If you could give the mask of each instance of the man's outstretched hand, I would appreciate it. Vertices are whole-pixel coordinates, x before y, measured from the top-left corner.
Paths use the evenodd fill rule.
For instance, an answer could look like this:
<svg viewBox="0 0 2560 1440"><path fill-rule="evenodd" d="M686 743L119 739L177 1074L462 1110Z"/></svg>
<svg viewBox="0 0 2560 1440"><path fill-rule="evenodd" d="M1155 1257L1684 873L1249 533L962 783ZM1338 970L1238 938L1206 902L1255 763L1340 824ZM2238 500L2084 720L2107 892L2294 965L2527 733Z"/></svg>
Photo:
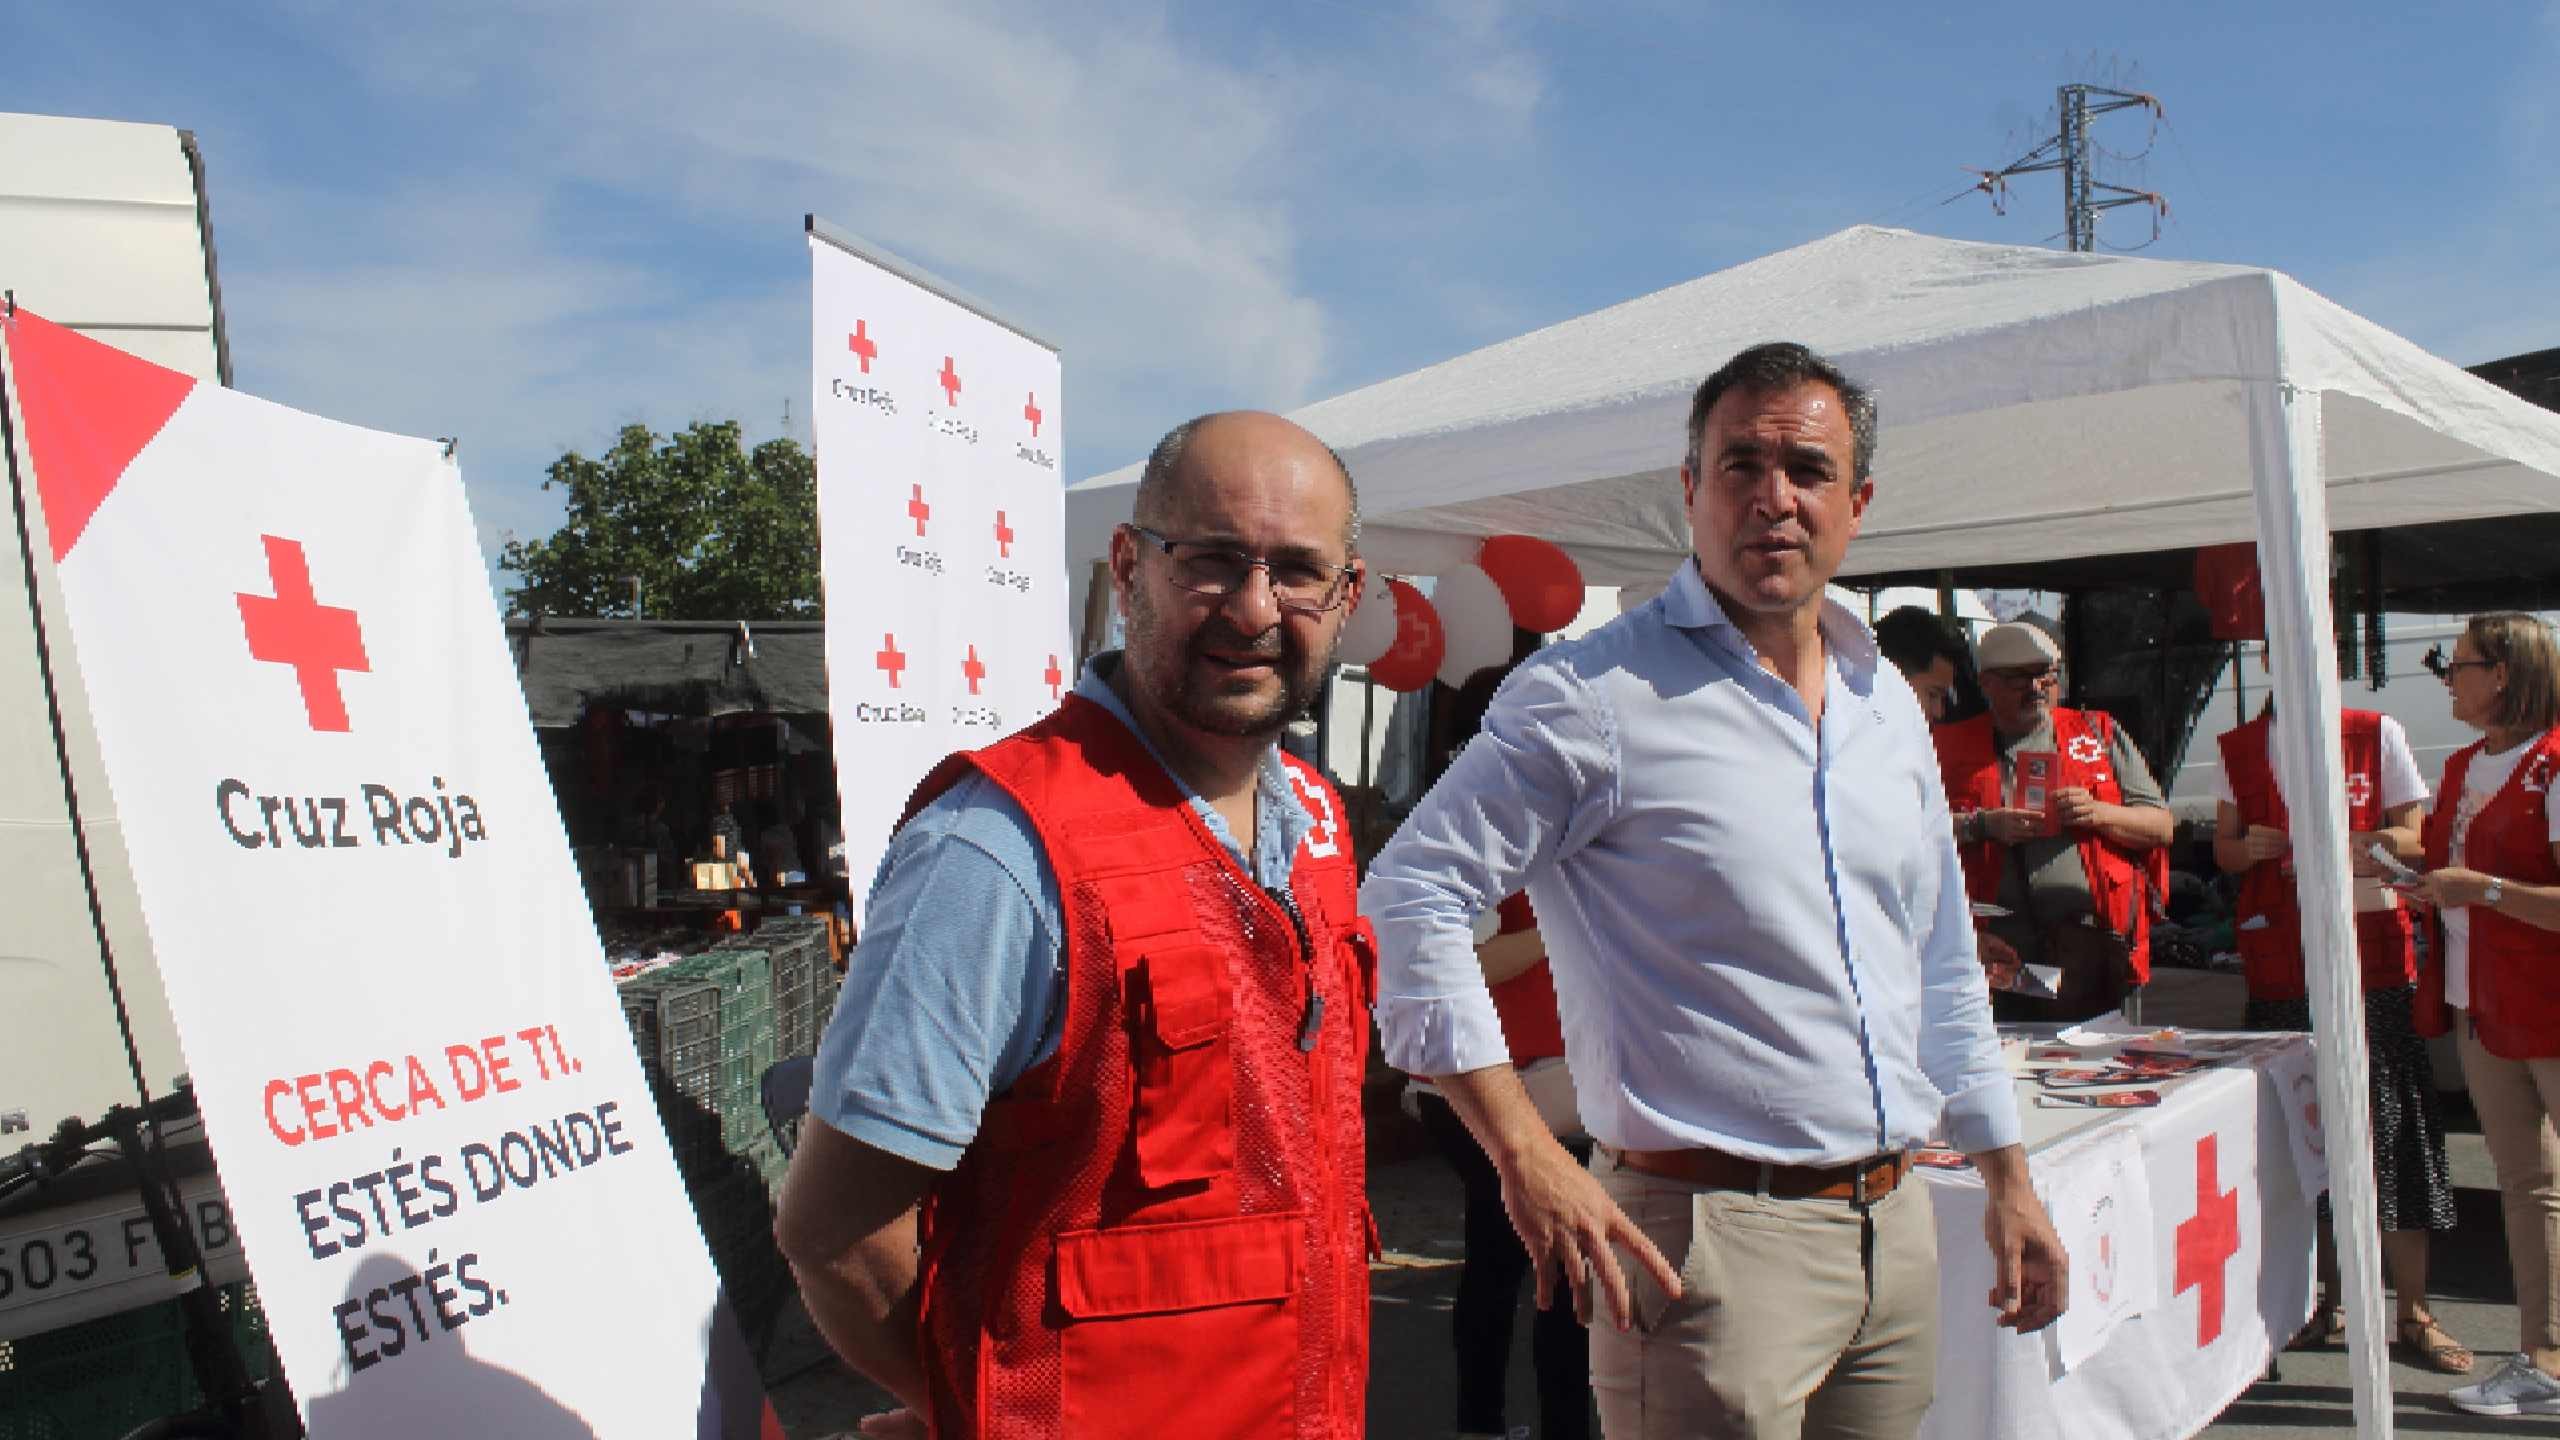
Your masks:
<svg viewBox="0 0 2560 1440"><path fill-rule="evenodd" d="M1553 1302L1559 1277L1571 1287L1575 1314L1587 1326L1595 1316L1597 1292L1606 1296L1612 1318L1622 1332L1634 1326L1636 1315L1632 1287L1612 1247L1623 1246L1667 1294L1676 1297L1681 1289L1678 1272L1562 1145L1550 1139L1523 1147L1520 1160L1502 1170L1504 1205L1535 1267L1537 1304L1544 1310Z"/></svg>

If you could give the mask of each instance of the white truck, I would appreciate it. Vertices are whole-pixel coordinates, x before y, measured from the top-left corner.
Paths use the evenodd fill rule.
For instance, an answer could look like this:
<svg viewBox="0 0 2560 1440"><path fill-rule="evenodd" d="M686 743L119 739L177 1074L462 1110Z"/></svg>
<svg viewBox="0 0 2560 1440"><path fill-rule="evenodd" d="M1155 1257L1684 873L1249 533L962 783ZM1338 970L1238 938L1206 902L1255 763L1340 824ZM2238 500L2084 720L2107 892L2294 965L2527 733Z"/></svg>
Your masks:
<svg viewBox="0 0 2560 1440"><path fill-rule="evenodd" d="M23 506L28 533L1 544L0 579L0 1170L67 1116L96 1119L109 1105L136 1101L134 1075L74 842L64 754L141 1078L157 1096L186 1070L137 900L116 811L102 770L39 511ZM210 384L231 379L200 154L191 134L168 126L0 113L0 283L17 305ZM170 1295L135 1192L112 1167L90 1166L47 1190L32 1209L22 1197L0 1216L0 1339L29 1335ZM241 1277L238 1247L201 1146L170 1135L181 1192L216 1281ZM11 455L12 481L31 487L22 455Z"/></svg>

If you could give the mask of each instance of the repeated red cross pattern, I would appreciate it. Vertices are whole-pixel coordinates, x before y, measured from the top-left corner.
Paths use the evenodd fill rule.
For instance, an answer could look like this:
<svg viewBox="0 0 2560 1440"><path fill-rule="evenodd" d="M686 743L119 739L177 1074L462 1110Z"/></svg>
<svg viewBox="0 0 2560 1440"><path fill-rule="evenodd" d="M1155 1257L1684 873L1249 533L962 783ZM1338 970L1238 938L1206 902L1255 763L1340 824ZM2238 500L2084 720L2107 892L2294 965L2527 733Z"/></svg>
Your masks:
<svg viewBox="0 0 2560 1440"><path fill-rule="evenodd" d="M994 532L1000 548L1000 558L1010 558L1010 546L1016 535L1008 525L1005 511L999 510L996 514L996 520Z"/></svg>
<svg viewBox="0 0 2560 1440"><path fill-rule="evenodd" d="M317 603L304 547L298 540L262 535L274 597L235 593L251 656L260 661L288 665L294 670L310 727L315 731L348 733L351 727L337 671L369 673L370 667L356 613L349 609Z"/></svg>
<svg viewBox="0 0 2560 1440"><path fill-rule="evenodd" d="M872 361L877 357L878 351L876 344L867 336L867 321L858 319L854 331L848 336L848 350L857 356L861 373L866 374L870 373Z"/></svg>
<svg viewBox="0 0 2560 1440"><path fill-rule="evenodd" d="M980 693L980 686L987 672L986 667L977 655L974 644L968 646L966 657L962 665L962 670L968 685L970 694L975 695Z"/></svg>
<svg viewBox="0 0 2560 1440"><path fill-rule="evenodd" d="M957 397L963 388L961 380L954 366L953 357L946 355L943 366L937 380L946 393L946 405L956 405Z"/></svg>
<svg viewBox="0 0 2560 1440"><path fill-rule="evenodd" d="M2227 1264L2240 1248L2238 1189L2220 1190L2218 1172L2218 1135L2208 1134L2196 1141L2197 1213L2176 1225L2175 1291L2181 1294L2193 1288L2199 1291L2197 1348L2209 1347L2222 1333Z"/></svg>
<svg viewBox="0 0 2560 1440"><path fill-rule="evenodd" d="M1026 404L1022 413L1030 426L1032 437L1036 439L1039 433L1039 428L1043 418L1043 413L1036 405L1036 392L1027 392Z"/></svg>
<svg viewBox="0 0 2560 1440"><path fill-rule="evenodd" d="M916 537L923 537L926 533L926 526L932 509L923 498L921 483L911 484L911 498L906 507L906 512L914 522Z"/></svg>
<svg viewBox="0 0 2560 1440"><path fill-rule="evenodd" d="M893 633L884 633L883 647L875 654L875 664L887 675L891 689L901 688L900 676L907 663L906 655L897 648Z"/></svg>

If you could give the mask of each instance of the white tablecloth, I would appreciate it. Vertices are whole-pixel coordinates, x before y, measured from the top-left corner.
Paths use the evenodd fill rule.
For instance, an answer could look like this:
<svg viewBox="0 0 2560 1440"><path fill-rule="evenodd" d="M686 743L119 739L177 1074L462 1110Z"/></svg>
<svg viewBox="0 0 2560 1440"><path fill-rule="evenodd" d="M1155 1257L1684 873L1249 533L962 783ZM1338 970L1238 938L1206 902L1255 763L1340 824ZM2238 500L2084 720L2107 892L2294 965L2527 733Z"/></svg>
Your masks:
<svg viewBox="0 0 2560 1440"><path fill-rule="evenodd" d="M2226 1065L2168 1083L2158 1108L2118 1111L2037 1108L2033 1081L2019 1084L2034 1177L2073 1260L2073 1314L2039 1335L2000 1330L1986 1300L1994 1275L1982 1228L1985 1192L1972 1170L1923 1170L1934 1201L1941 1267L1941 1338L1936 1399L1921 1432L1929 1440L2029 1437L2080 1440L2166 1440L2196 1434L2263 1373L2272 1355L2306 1322L2313 1299L2314 1204L2322 1175L2305 1180L2297 1130L2317 1123L2292 1096L2311 1059L2308 1037L2266 1035ZM2240 1045L2240 1037L2198 1035L2188 1046Z"/></svg>

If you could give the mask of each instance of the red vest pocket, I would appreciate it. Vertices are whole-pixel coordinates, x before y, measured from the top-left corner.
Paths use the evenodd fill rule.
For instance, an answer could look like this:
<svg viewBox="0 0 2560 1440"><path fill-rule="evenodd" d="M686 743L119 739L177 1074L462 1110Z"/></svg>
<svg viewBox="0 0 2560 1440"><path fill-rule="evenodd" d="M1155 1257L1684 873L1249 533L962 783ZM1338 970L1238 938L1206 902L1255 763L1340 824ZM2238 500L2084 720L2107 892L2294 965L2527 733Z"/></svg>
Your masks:
<svg viewBox="0 0 2560 1440"><path fill-rule="evenodd" d="M1203 944L1186 944L1150 950L1136 967L1144 988L1131 1041L1134 1074L1133 1135L1139 1180L1151 1189L1226 1175L1235 1166L1232 1122L1231 985L1227 953Z"/></svg>
<svg viewBox="0 0 2560 1440"><path fill-rule="evenodd" d="M1062 1433L1083 1440L1119 1437L1194 1440L1256 1440L1297 1435L1294 1406L1303 1361L1297 1300L1304 1217L1289 1214L1069 1232L1059 1237L1055 1253L1056 1296L1068 1322L1061 1331Z"/></svg>

